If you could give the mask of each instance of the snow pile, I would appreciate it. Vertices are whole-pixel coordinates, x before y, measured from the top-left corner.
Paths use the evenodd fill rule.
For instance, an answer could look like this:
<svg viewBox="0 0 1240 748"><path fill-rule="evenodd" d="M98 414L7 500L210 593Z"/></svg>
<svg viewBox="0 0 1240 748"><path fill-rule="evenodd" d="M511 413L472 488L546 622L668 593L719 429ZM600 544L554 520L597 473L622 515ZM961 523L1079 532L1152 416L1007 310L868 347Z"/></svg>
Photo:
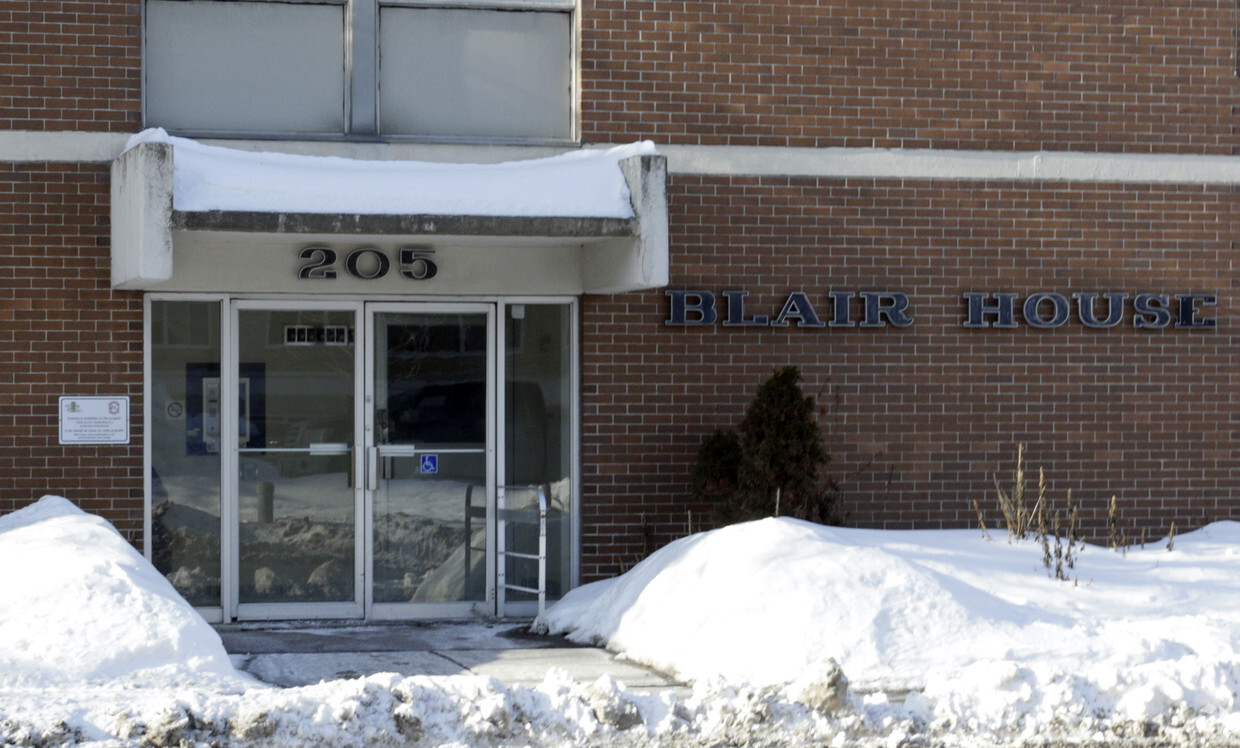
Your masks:
<svg viewBox="0 0 1240 748"><path fill-rule="evenodd" d="M898 715L929 731L989 735L996 740L1047 738L1099 739L1101 735L1192 735L1194 740L1240 731L1240 524L1225 521L1181 537L1121 553L1086 546L1066 582L1053 579L1042 564L1042 548L1033 541L1011 544L970 531L887 532L830 528L788 519L769 519L681 539L656 553L622 577L581 587L548 612L543 623L575 640L604 644L632 659L695 681L712 678L778 689L795 699L799 674L820 672L837 662L850 682L854 707L873 721ZM888 702L890 694L907 695L897 710Z"/></svg>
<svg viewBox="0 0 1240 748"><path fill-rule="evenodd" d="M144 685L172 685L196 681L215 683L237 677L218 635L175 591L169 582L104 520L82 512L64 498L48 496L32 506L0 519L0 688L77 683L102 683L121 680Z"/></svg>
<svg viewBox="0 0 1240 748"><path fill-rule="evenodd" d="M217 634L177 595L171 585L105 521L84 513L63 498L49 496L26 508L0 518L0 746L180 746L184 745L343 746L421 745L430 746L492 746L661 745L673 740L684 746L715 745L728 735L750 745L787 745L789 740L819 741L824 734L821 720L807 719L804 707L773 707L749 690L704 683L688 699L669 694L636 695L606 677L587 685L553 669L538 688L508 687L493 679L473 676L405 677L390 673L288 689L271 687L233 670Z"/></svg>
<svg viewBox="0 0 1240 748"><path fill-rule="evenodd" d="M158 128L145 130L129 139L126 150L149 141L173 145L173 208L186 211L238 211L351 214L463 215L633 218L629 189L618 163L625 158L658 153L649 140L608 149L574 151L552 157L494 164L465 164L404 161L381 161L249 151L203 144L193 140L170 136Z"/></svg>
<svg viewBox="0 0 1240 748"><path fill-rule="evenodd" d="M283 690L232 671L216 634L111 527L59 498L49 498L0 520L0 745L172 745L679 746L982 746L1043 744L1221 746L1240 742L1240 525L1222 522L1188 535L1123 554L1095 547L1084 548L1068 582L1049 578L1036 542L1011 544L970 531L882 532L829 528L786 519L764 520L697 535L672 543L621 577L579 588L548 612L544 623L579 640L595 641L692 681L692 692L634 693L605 677L584 685L553 669L538 688L510 687L482 676L406 677L390 673Z"/></svg>

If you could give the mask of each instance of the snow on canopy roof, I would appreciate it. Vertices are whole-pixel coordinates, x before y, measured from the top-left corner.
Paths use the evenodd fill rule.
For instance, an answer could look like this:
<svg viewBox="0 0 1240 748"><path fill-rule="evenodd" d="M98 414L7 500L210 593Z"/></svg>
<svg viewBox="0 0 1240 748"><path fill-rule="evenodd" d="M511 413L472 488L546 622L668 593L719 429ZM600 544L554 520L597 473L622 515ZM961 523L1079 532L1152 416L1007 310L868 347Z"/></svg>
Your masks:
<svg viewBox="0 0 1240 748"><path fill-rule="evenodd" d="M290 213L457 215L633 218L628 186L618 163L625 158L658 153L652 141L644 141L608 149L574 151L551 157L491 164L475 164L366 160L269 152L249 152L171 136L155 127L130 138L126 151L146 142L171 144L174 152L173 208L182 211L242 211Z"/></svg>

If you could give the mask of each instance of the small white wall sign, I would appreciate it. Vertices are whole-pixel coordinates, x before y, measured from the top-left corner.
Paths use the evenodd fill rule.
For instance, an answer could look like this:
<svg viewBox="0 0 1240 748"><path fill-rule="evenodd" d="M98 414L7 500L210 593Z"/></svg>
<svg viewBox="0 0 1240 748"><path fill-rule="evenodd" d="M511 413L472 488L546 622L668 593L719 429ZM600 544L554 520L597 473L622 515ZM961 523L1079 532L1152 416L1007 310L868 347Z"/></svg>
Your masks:
<svg viewBox="0 0 1240 748"><path fill-rule="evenodd" d="M129 396L62 396L59 400L59 444L126 444L130 443L129 418Z"/></svg>

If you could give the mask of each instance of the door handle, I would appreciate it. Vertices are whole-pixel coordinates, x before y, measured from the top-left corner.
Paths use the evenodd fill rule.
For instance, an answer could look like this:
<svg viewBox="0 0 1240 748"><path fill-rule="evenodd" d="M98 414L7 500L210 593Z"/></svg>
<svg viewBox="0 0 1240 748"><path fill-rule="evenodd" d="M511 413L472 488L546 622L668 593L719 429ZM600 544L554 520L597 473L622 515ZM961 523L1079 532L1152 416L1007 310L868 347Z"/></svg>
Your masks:
<svg viewBox="0 0 1240 748"><path fill-rule="evenodd" d="M379 449L376 447L370 447L366 449L367 457L366 476L367 490L378 490L380 481L379 476Z"/></svg>

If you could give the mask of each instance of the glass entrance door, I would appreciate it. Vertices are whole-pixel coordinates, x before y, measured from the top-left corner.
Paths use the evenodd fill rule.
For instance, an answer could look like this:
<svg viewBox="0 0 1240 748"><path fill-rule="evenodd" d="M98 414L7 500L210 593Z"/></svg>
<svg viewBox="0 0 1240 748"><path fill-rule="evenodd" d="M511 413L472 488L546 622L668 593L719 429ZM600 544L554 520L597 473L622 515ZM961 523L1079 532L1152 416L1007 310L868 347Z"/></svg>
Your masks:
<svg viewBox="0 0 1240 748"><path fill-rule="evenodd" d="M220 571L223 620L334 618L402 619L494 615L498 606L496 542L501 516L497 513L501 398L496 303L372 303L335 301L310 305L271 300L229 301L230 324L224 326L219 362L169 363L169 382L184 374L196 417L189 447L217 456L221 478ZM518 398L543 405L525 427L523 463L535 467L547 464L546 398ZM527 478L552 496L552 480Z"/></svg>
<svg viewBox="0 0 1240 748"><path fill-rule="evenodd" d="M495 518L494 436L495 398L492 375L495 357L494 314L492 305L455 304L448 306L370 304L366 409L368 511L371 534L368 599L371 618L436 617L494 613L494 561L489 550Z"/></svg>
<svg viewBox="0 0 1240 748"><path fill-rule="evenodd" d="M274 302L236 302L233 306L235 339L223 379L205 372L201 384L204 440L215 439L228 456L232 486L227 524L232 604L239 619L333 617L360 617L363 613L361 501L364 495L356 478L355 435L361 422L358 410L360 370L356 332L361 316L356 304L320 305L314 309L286 307Z"/></svg>

